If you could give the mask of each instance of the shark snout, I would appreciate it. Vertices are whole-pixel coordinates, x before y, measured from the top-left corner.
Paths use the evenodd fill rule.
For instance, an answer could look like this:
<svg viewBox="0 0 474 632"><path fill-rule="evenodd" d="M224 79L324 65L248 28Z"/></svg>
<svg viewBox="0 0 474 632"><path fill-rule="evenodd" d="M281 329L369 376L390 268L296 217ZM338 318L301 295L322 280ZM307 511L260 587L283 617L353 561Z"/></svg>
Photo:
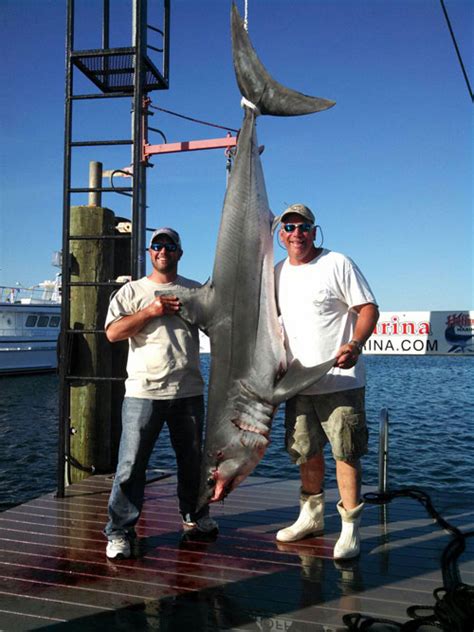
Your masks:
<svg viewBox="0 0 474 632"><path fill-rule="evenodd" d="M203 507L207 505L211 502L213 502L213 498L215 494L216 480L214 475L215 469L207 474L207 477L201 481L201 486L196 508L196 511L200 511Z"/></svg>

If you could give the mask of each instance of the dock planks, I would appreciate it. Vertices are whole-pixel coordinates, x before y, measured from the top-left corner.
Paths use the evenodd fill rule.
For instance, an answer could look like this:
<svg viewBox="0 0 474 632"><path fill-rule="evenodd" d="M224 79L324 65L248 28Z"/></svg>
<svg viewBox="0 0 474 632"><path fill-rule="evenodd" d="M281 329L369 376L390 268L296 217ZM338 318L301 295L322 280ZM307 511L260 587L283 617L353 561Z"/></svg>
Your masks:
<svg viewBox="0 0 474 632"><path fill-rule="evenodd" d="M362 554L356 561L337 563L332 558L332 549L340 531L340 520L336 510L337 490L327 491L325 535L290 544L276 543L274 535L279 528L293 521L298 511L298 482L256 477L248 479L223 503L212 506L212 514L219 522L220 534L214 542L182 542L176 498L176 481L174 476L148 483L144 509L137 531L141 546L135 559L112 562L105 558L105 539L102 533L106 518L111 479L98 475L67 488L67 498L59 499L50 494L0 513L0 630L130 630L190 631L235 630L310 632L337 632L347 630L342 621L343 614L356 613L402 622L408 620L406 610L409 605L434 605L433 590L442 585L440 555L451 537L434 523L421 505L412 499L398 498L385 507L367 505L363 515ZM473 500L451 495L432 499L436 507L447 521L465 531L474 529ZM459 567L463 582L474 585L474 545L469 539Z"/></svg>

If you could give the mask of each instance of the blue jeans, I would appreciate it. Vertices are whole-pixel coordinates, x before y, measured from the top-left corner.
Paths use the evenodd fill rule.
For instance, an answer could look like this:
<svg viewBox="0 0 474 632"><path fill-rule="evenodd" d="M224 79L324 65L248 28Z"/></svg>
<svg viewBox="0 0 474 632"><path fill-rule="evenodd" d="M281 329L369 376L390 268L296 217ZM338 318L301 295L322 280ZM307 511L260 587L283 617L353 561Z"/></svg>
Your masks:
<svg viewBox="0 0 474 632"><path fill-rule="evenodd" d="M147 464L165 421L168 426L172 445L176 455L178 484L177 489L180 514L187 520L195 520L209 513L207 506L196 515L195 510L199 488L199 476L201 456L201 441L204 413L204 401L202 396L169 400L158 400L124 397L122 411L122 431L119 450L118 464L109 501L109 520L104 530L106 537L132 534L140 516L143 503Z"/></svg>

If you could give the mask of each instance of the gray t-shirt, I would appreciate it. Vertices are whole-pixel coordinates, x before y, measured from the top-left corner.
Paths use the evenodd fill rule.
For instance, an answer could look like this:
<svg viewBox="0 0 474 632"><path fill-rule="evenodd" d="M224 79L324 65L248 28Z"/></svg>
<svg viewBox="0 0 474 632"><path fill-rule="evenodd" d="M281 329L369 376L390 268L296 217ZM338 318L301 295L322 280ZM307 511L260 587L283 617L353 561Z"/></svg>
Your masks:
<svg viewBox="0 0 474 632"><path fill-rule="evenodd" d="M129 339L129 349L127 365L126 396L150 399L173 399L201 395L203 391L203 381L200 370L199 345L199 334L197 326L189 325L177 315L167 315L150 320L139 333ZM171 294L178 292L182 288L193 288L200 287L200 283L178 276L174 283L158 284L146 277L127 283L115 294L110 303L105 324L106 328L112 323L126 316L133 314L149 305L155 298L155 291L165 292Z"/></svg>

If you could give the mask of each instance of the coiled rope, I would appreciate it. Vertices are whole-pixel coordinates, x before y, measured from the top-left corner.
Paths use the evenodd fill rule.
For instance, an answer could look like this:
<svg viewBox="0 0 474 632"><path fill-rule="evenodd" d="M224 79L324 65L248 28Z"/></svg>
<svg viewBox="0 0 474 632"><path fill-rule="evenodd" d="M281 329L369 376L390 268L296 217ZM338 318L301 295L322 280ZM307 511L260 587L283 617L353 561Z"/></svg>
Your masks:
<svg viewBox="0 0 474 632"><path fill-rule="evenodd" d="M443 551L441 562L443 582L443 586L436 588L433 592L435 603L432 607L414 605L407 608L407 613L411 620L401 624L387 619L369 617L358 613L352 613L343 616L343 621L350 632L417 632L423 625L423 632L442 630L446 632L474 632L474 587L461 582L457 564L458 559L465 549L466 538L474 536L474 531L464 533L459 529L446 521L435 509L428 494L419 488L405 488L383 493L370 493L364 494L364 500L370 504L384 504L397 497L410 497L421 503L441 528L449 532L453 537Z"/></svg>

